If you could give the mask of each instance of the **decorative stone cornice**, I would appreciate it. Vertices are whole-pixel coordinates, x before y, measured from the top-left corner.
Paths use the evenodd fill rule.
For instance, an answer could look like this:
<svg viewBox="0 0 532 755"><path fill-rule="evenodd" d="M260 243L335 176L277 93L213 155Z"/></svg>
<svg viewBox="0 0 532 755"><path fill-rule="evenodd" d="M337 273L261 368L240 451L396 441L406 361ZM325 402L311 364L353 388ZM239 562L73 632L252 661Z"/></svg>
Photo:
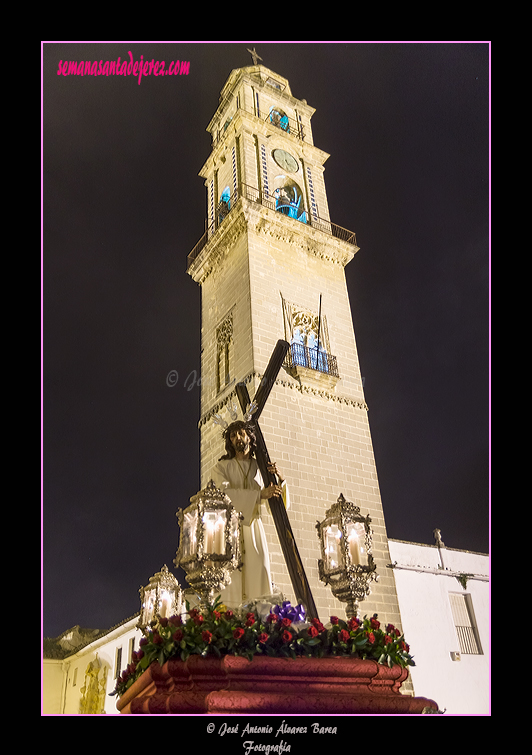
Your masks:
<svg viewBox="0 0 532 755"><path fill-rule="evenodd" d="M321 259L327 262L345 267L352 259L358 248L308 224L289 219L274 210L244 200L248 219L248 228L253 230L259 235L266 235L278 241L283 241L299 248L308 254Z"/></svg>
<svg viewBox="0 0 532 755"><path fill-rule="evenodd" d="M187 273L201 286L205 280L222 262L241 234L246 230L247 220L242 210L242 199L239 199L237 204L232 210L224 221L213 233L211 237L196 259L188 266Z"/></svg>
<svg viewBox="0 0 532 755"><path fill-rule="evenodd" d="M363 410L369 412L369 407L365 401L356 401L347 397L335 394L327 390L304 385L292 380L276 379L274 385L278 385L299 391L300 393L325 399L325 400ZM208 422L215 414L219 413L231 402L236 398L236 389L225 395L210 409L202 415L198 423L198 428L200 428ZM239 381L246 384L257 378L258 382L262 379L263 375L257 372L250 372L243 380Z"/></svg>
<svg viewBox="0 0 532 755"><path fill-rule="evenodd" d="M241 196L224 221L213 233L196 258L190 264L186 272L200 285L220 265L241 234L248 231L290 244L305 253L335 265L346 266L360 248L355 245L338 238L325 230L289 218L263 205ZM325 227L329 221L322 221Z"/></svg>

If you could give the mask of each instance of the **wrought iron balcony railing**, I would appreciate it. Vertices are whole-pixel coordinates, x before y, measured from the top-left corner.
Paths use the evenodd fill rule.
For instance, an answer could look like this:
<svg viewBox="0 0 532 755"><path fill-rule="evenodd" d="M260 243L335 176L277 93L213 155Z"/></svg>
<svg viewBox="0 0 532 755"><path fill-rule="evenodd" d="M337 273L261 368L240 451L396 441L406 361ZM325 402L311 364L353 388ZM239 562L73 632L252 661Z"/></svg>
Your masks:
<svg viewBox="0 0 532 755"><path fill-rule="evenodd" d="M292 343L287 353L287 363L289 368L295 368L299 366L312 369L335 377L339 377L336 357L320 349L310 347L297 343Z"/></svg>
<svg viewBox="0 0 532 755"><path fill-rule="evenodd" d="M252 111L239 105L233 115L227 118L222 126L216 131L212 133L212 145L214 148L223 137L232 120L240 112L253 116L293 136L302 141L308 140L308 135L305 131L303 124L289 117L282 111L276 108L272 108L266 111L256 110Z"/></svg>
<svg viewBox="0 0 532 755"><path fill-rule="evenodd" d="M240 191L235 191L228 200L221 201L217 207L215 217L207 226L203 235L188 256L187 269L198 256L209 240L213 236L234 207L241 195L251 202L259 204L272 210L277 211L294 220L309 225L350 244L356 246L356 234L316 215L303 212L297 216L295 207L293 213L290 212L290 203L287 204L286 198L275 196L245 184L241 184Z"/></svg>

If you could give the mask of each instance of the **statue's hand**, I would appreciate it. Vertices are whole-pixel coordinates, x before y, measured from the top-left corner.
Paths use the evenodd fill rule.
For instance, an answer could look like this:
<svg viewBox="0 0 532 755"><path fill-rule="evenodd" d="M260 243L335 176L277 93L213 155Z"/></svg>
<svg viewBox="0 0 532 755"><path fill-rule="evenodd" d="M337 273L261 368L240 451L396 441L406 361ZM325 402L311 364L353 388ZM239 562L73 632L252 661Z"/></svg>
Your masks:
<svg viewBox="0 0 532 755"><path fill-rule="evenodd" d="M281 486L271 483L269 487L263 488L261 491L261 499L269 499L276 496L282 497L282 490Z"/></svg>
<svg viewBox="0 0 532 755"><path fill-rule="evenodd" d="M277 466L276 462L272 462L268 464L268 470L273 473L276 474L279 479L280 483L284 483L284 477L283 475L277 467Z"/></svg>

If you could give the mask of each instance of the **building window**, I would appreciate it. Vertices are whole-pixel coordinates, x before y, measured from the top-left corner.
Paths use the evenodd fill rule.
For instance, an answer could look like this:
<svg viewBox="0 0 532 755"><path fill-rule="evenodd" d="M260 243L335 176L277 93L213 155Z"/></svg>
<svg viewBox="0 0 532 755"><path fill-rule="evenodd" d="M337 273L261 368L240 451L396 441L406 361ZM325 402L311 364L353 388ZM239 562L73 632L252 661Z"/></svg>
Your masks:
<svg viewBox="0 0 532 755"><path fill-rule="evenodd" d="M290 343L290 349L287 355L288 367L297 371L298 366L329 374L334 377L338 377L338 370L336 357L330 354L329 338L326 317L322 315L321 322L318 313L300 307L283 299L283 310L286 340Z"/></svg>
<svg viewBox="0 0 532 755"><path fill-rule="evenodd" d="M122 647L120 647L116 649L115 661L115 671L114 678L116 679L121 675L122 657Z"/></svg>
<svg viewBox="0 0 532 755"><path fill-rule="evenodd" d="M233 316L231 312L218 327L216 331L217 351L217 391L218 393L231 383L231 366L233 346Z"/></svg>
<svg viewBox="0 0 532 755"><path fill-rule="evenodd" d="M471 596L467 594L450 593L449 597L453 619L458 639L461 654L483 654L472 605Z"/></svg>
<svg viewBox="0 0 532 755"><path fill-rule="evenodd" d="M231 206L231 194L230 187L226 186L221 195L221 196L217 211L218 219L218 224L220 224L229 213Z"/></svg>
<svg viewBox="0 0 532 755"><path fill-rule="evenodd" d="M129 643L128 662L131 663L133 655L133 653L135 650L135 637L134 637L129 640Z"/></svg>
<svg viewBox="0 0 532 755"><path fill-rule="evenodd" d="M275 200L275 209L279 212L306 224L307 221L307 215L304 208L302 191L298 184L285 176L281 175L276 177L275 182L276 187L273 193Z"/></svg>
<svg viewBox="0 0 532 755"><path fill-rule="evenodd" d="M269 188L268 179L267 162L266 151L265 146L261 144L260 147L261 158L262 174L262 180L263 190L266 196L269 196Z"/></svg>
<svg viewBox="0 0 532 755"><path fill-rule="evenodd" d="M270 110L270 122L274 125L288 133L290 133L289 119L285 112L277 108L273 107Z"/></svg>
<svg viewBox="0 0 532 755"><path fill-rule="evenodd" d="M315 197L312 176L310 168L307 165L307 175L309 191L311 208L312 215L315 219L318 216L317 205Z"/></svg>
<svg viewBox="0 0 532 755"><path fill-rule="evenodd" d="M233 194L236 198L237 194L238 185L237 168L237 157L236 148L237 147L233 146L232 151L232 167L233 189Z"/></svg>

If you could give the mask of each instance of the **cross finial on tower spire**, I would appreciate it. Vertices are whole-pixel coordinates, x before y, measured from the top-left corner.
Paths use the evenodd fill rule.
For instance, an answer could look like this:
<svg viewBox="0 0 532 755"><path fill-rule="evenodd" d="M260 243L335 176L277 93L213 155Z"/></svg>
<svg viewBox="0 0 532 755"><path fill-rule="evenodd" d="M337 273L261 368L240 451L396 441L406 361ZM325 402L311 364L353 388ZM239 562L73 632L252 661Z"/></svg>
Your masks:
<svg viewBox="0 0 532 755"><path fill-rule="evenodd" d="M257 53L255 47L251 49L247 48L247 51L251 54L253 61L253 65L257 65L258 60L262 61L262 59Z"/></svg>

